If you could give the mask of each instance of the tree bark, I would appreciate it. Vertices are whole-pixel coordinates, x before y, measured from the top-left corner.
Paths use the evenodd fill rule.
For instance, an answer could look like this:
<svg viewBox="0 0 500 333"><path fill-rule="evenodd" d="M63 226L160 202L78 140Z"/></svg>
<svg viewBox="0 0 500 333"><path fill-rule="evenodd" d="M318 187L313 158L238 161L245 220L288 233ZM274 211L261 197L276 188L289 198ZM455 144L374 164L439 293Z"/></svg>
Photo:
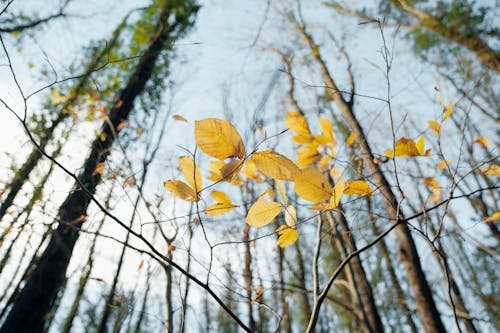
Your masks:
<svg viewBox="0 0 500 333"><path fill-rule="evenodd" d="M42 332L45 317L49 311L59 289L64 282L66 270L70 260L72 251L79 235L79 231L86 213L87 208L92 198L87 193L93 195L101 178L100 173L94 172L98 164L106 161L115 138L114 132L121 121L127 119L132 110L135 99L143 90L146 83L152 75L156 61L169 40L175 36L171 33L177 30L182 31L190 25L190 16L196 12L197 6L188 6L181 11L172 10L170 2L166 2L157 21L156 31L147 49L110 112L109 120L104 123L101 131L105 136L105 141L97 138L93 141L90 153L83 166L83 172L78 176L79 183L83 185L85 191L76 184L61 206L56 220L59 224L33 273L23 289L0 330L1 333L29 332ZM170 16L177 13L173 25L168 24Z"/></svg>

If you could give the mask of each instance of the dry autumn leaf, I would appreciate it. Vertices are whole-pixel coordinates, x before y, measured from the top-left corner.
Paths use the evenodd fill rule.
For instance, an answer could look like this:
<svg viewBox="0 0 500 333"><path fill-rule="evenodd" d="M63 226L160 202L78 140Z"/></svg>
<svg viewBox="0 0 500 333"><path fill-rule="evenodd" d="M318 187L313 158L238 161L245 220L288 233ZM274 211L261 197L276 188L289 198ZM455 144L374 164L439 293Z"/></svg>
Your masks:
<svg viewBox="0 0 500 333"><path fill-rule="evenodd" d="M319 145L315 142L314 142L307 144L300 147L297 151L297 161L296 163L299 168L305 168L316 162L320 157Z"/></svg>
<svg viewBox="0 0 500 333"><path fill-rule="evenodd" d="M218 191L213 191L211 192L211 196L216 202L216 203L208 207L205 211L206 215L211 216L215 216L222 215L232 210L238 206L233 205L229 197L224 192Z"/></svg>
<svg viewBox="0 0 500 333"><path fill-rule="evenodd" d="M436 164L436 168L441 169L443 169L450 165L451 161L452 160L443 160L441 161Z"/></svg>
<svg viewBox="0 0 500 333"><path fill-rule="evenodd" d="M443 120L441 121L445 121L451 114L453 109L453 103L454 102L450 101L449 105L444 115L443 116Z"/></svg>
<svg viewBox="0 0 500 333"><path fill-rule="evenodd" d="M176 114L177 115L173 115L172 118L175 120L184 122L188 122L187 119L181 116Z"/></svg>
<svg viewBox="0 0 500 333"><path fill-rule="evenodd" d="M227 158L235 157L242 159L245 154L245 148L240 135L234 126L228 121L215 118L208 118L195 122L195 139L197 144L204 153L219 160L223 160Z"/></svg>
<svg viewBox="0 0 500 333"><path fill-rule="evenodd" d="M276 180L276 185L280 194L282 201L283 205L286 206L288 205L288 203L285 189L283 184L282 181L278 180Z"/></svg>
<svg viewBox="0 0 500 333"><path fill-rule="evenodd" d="M259 171L260 171L265 175L269 177L274 179L291 181L299 170L297 166L290 160L286 157L272 150L263 151L254 153L251 159L255 164Z"/></svg>
<svg viewBox="0 0 500 333"><path fill-rule="evenodd" d="M105 162L102 162L98 164L95 169L93 173L93 175L98 175L96 174L102 175L105 168Z"/></svg>
<svg viewBox="0 0 500 333"><path fill-rule="evenodd" d="M309 143L313 140L308 124L304 116L300 112L296 111L289 111L285 119L285 126L291 131L297 134L296 136L292 137L292 141L299 144Z"/></svg>
<svg viewBox="0 0 500 333"><path fill-rule="evenodd" d="M295 207L292 205L286 207L284 216L286 225L290 227L290 228L294 228L296 227L297 219L297 215Z"/></svg>
<svg viewBox="0 0 500 333"><path fill-rule="evenodd" d="M298 237L298 231L295 229L291 228L287 225L281 225L276 231L279 237L277 241L277 245L283 248L287 247L293 244L297 241Z"/></svg>
<svg viewBox="0 0 500 333"><path fill-rule="evenodd" d="M197 195L195 191L187 184L182 181L176 180L169 180L164 182L163 186L175 196L187 201L197 201Z"/></svg>
<svg viewBox="0 0 500 333"><path fill-rule="evenodd" d="M194 160L188 156L181 156L179 159L179 166L180 170L183 174L188 183L195 192L198 193L202 190L202 176L200 171Z"/></svg>
<svg viewBox="0 0 500 333"><path fill-rule="evenodd" d="M259 299L260 299L264 291L263 287L260 285L259 285L256 291L254 296L251 301L251 303L253 303L257 301Z"/></svg>
<svg viewBox="0 0 500 333"><path fill-rule="evenodd" d="M347 139L345 144L346 144L347 147L351 147L355 141L357 137L357 135L354 131L353 133L351 133Z"/></svg>
<svg viewBox="0 0 500 333"><path fill-rule="evenodd" d="M487 223L494 222L492 221L500 220L500 212L497 212L492 215L488 217L486 217L483 221Z"/></svg>
<svg viewBox="0 0 500 333"><path fill-rule="evenodd" d="M252 205L247 215L246 219L246 223L252 226L257 228L262 227L268 224L273 221L276 216L280 213L282 207L279 203L261 200L259 200Z"/></svg>
<svg viewBox="0 0 500 333"><path fill-rule="evenodd" d="M430 150L424 152L424 139L421 135L416 142L412 139L404 138L399 139L395 144L394 150L387 150L384 155L389 158L397 157L399 156L403 157L410 156L429 156Z"/></svg>
<svg viewBox="0 0 500 333"><path fill-rule="evenodd" d="M433 120L429 120L428 123L428 127L432 130L438 135L436 136L440 136L441 132L441 126L437 121Z"/></svg>
<svg viewBox="0 0 500 333"><path fill-rule="evenodd" d="M374 193L374 191L366 181L360 180L349 180L346 182L346 186L344 192L345 195L353 195L372 196Z"/></svg>
<svg viewBox="0 0 500 333"><path fill-rule="evenodd" d="M475 142L482 145L484 147L489 147L490 145L490 143L488 139L483 136L481 136L477 137L474 141Z"/></svg>
<svg viewBox="0 0 500 333"><path fill-rule="evenodd" d="M303 199L315 203L321 202L327 200L331 197L332 191L332 187L329 182L327 178L318 170L314 168L310 168L299 171L294 178L295 185L295 192Z"/></svg>
<svg viewBox="0 0 500 333"><path fill-rule="evenodd" d="M335 185L333 189L332 195L330 201L329 209L334 209L339 205L341 198L344 193L345 189L345 182L343 178L340 178Z"/></svg>
<svg viewBox="0 0 500 333"><path fill-rule="evenodd" d="M484 167L482 170L483 173L493 176L500 176L500 166L498 165L491 165Z"/></svg>

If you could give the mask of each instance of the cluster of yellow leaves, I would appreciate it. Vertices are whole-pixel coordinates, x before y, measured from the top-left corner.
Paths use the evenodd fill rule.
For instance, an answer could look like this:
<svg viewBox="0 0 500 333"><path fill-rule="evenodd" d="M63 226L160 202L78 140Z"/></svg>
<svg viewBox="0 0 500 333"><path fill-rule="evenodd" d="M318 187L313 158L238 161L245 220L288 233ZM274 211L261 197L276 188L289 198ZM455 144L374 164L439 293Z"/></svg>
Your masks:
<svg viewBox="0 0 500 333"><path fill-rule="evenodd" d="M210 162L209 175L208 179L215 182L226 181L234 185L241 185L246 178L262 183L265 176L274 179L281 198L281 202L275 201L276 195L271 188L267 189L249 209L245 221L253 227L259 228L270 224L285 208L284 217L286 223L275 230L278 236L277 244L281 247L291 246L298 238L299 234L296 229L297 213L294 206L288 205L285 188L282 181L290 181L295 183L295 192L302 198L313 203L312 209L319 210L336 209L343 195L374 195L373 189L363 180L346 180L339 178L333 187L329 180L319 169L307 166L318 161L320 153L319 146L327 147L331 153L322 157L319 164L326 168L335 155L336 140L331 122L325 118L320 118L319 122L322 134L313 136L304 117L299 112L289 112L285 122L288 128L296 134L292 140L303 145L299 150L298 165L283 155L273 150L256 151L250 156L245 156L246 150L239 133L229 121L213 118L195 121L195 141L202 152L217 160ZM201 201L202 175L194 160L188 156L181 156L179 160L179 168L186 181L176 180L166 180L163 186L175 196L187 201ZM213 190L210 195L215 202L206 208L205 213L209 216L222 215L236 208L227 194ZM342 171L332 169L335 174L341 175ZM184 121L179 115L175 120Z"/></svg>
<svg viewBox="0 0 500 333"><path fill-rule="evenodd" d="M432 177L424 177L423 180L424 185L428 187L432 194L430 198L429 197L429 202L435 202L439 200L441 196L441 187L436 179Z"/></svg>
<svg viewBox="0 0 500 333"><path fill-rule="evenodd" d="M296 163L299 168L306 168L319 161L318 167L322 169L326 169L329 163L335 156L336 139L332 124L327 118L319 117L319 125L322 133L318 135L313 135L305 118L299 111L289 111L285 119L285 126L296 135L291 138L293 142L301 145L297 152L297 159ZM322 157L323 148L327 149L328 153Z"/></svg>
<svg viewBox="0 0 500 333"><path fill-rule="evenodd" d="M415 141L408 138L402 138L395 142L394 150L387 150L384 155L389 158L397 157L412 156L429 156L430 152L430 149L425 151L424 148L424 139L422 135Z"/></svg>
<svg viewBox="0 0 500 333"><path fill-rule="evenodd" d="M483 173L493 176L500 176L500 165L491 165L484 167L482 170Z"/></svg>

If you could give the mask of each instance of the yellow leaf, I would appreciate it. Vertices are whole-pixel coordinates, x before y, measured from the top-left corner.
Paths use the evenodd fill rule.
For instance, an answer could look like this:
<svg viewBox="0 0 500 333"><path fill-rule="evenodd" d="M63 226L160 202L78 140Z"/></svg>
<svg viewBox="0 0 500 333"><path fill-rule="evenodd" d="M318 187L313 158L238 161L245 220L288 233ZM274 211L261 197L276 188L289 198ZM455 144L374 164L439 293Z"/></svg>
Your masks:
<svg viewBox="0 0 500 333"><path fill-rule="evenodd" d="M489 175L494 176L500 176L500 166L498 165L489 165L482 169L482 172Z"/></svg>
<svg viewBox="0 0 500 333"><path fill-rule="evenodd" d="M238 206L233 205L230 199L224 192L218 191L213 191L211 192L211 196L216 202L216 203L208 207L205 211L206 215L211 216L215 216L224 214L232 210Z"/></svg>
<svg viewBox="0 0 500 333"><path fill-rule="evenodd" d="M451 162L451 160L443 160L439 162L436 165L437 168L439 169L443 169L447 167Z"/></svg>
<svg viewBox="0 0 500 333"><path fill-rule="evenodd" d="M204 153L212 157L222 160L232 157L243 158L245 154L245 148L240 135L234 126L229 121L213 118L208 118L206 119L195 122L195 139L197 144Z"/></svg>
<svg viewBox="0 0 500 333"><path fill-rule="evenodd" d="M497 212L492 215L484 219L483 221L487 223L492 222L498 220L500 220L500 212Z"/></svg>
<svg viewBox="0 0 500 333"><path fill-rule="evenodd" d="M290 160L286 157L272 150L265 150L267 151L257 152L252 156L252 160L260 171L267 176L274 179L285 180L293 180L294 176L298 171L298 167Z"/></svg>
<svg viewBox="0 0 500 333"><path fill-rule="evenodd" d="M103 172L105 168L105 162L102 162L98 164L95 169L93 175L98 175L96 174L102 175Z"/></svg>
<svg viewBox="0 0 500 333"><path fill-rule="evenodd" d="M356 139L357 138L357 134L354 132L350 134L346 141L346 145L347 147L351 147Z"/></svg>
<svg viewBox="0 0 500 333"><path fill-rule="evenodd" d="M335 168L331 168L333 169L330 169L329 173L330 175L333 179L337 179L341 177L343 173L343 170Z"/></svg>
<svg viewBox="0 0 500 333"><path fill-rule="evenodd" d="M297 215L295 207L293 205L289 205L291 206L286 207L284 215L286 225L291 228L295 228L297 221Z"/></svg>
<svg viewBox="0 0 500 333"><path fill-rule="evenodd" d="M276 184L278 188L278 190L282 199L283 205L286 206L288 205L286 193L284 186L281 180L276 180Z"/></svg>
<svg viewBox="0 0 500 333"><path fill-rule="evenodd" d="M267 201L259 200L252 205L247 215L246 219L246 223L254 227L258 228L266 225L273 221L276 216L280 213L282 207L279 203Z"/></svg>
<svg viewBox="0 0 500 333"><path fill-rule="evenodd" d="M184 122L188 122L187 119L182 116L175 114L177 115L173 115L172 118L175 120Z"/></svg>
<svg viewBox="0 0 500 333"><path fill-rule="evenodd" d="M362 180L348 180L344 192L345 195L353 195L353 194L365 196L371 196L374 194L374 190L372 189L368 183Z"/></svg>
<svg viewBox="0 0 500 333"><path fill-rule="evenodd" d="M428 123L428 127L432 130L438 135L436 136L440 136L441 126L437 121L433 120L429 120Z"/></svg>
<svg viewBox="0 0 500 333"><path fill-rule="evenodd" d="M441 187L436 179L432 177L424 177L423 179L423 183L427 186L428 186L432 194L429 199L429 202L435 202L439 200L441 196Z"/></svg>
<svg viewBox="0 0 500 333"><path fill-rule="evenodd" d="M432 194L429 198L429 202L434 203L432 202L436 202L440 199L441 195L441 190L437 189L431 192Z"/></svg>
<svg viewBox="0 0 500 333"><path fill-rule="evenodd" d="M335 184L332 195L330 201L330 209L334 209L335 208L339 205L340 201L345 189L345 182L343 178L340 178L336 184Z"/></svg>
<svg viewBox="0 0 500 333"><path fill-rule="evenodd" d="M28 62L28 68L30 69L34 68L35 65L34 64L30 62L29 64Z"/></svg>
<svg viewBox="0 0 500 333"><path fill-rule="evenodd" d="M276 197L275 190L274 192L273 188L270 187L265 190L259 195L258 200L262 200L267 196L269 196L269 198L274 200Z"/></svg>
<svg viewBox="0 0 500 333"><path fill-rule="evenodd" d="M187 184L182 181L176 180L169 180L164 182L164 188L171 192L174 196L178 197L184 200L193 202L198 200L199 199L195 191Z"/></svg>
<svg viewBox="0 0 500 333"><path fill-rule="evenodd" d="M240 171L243 166L244 161L240 160L233 160L223 165L225 166L223 166L220 170L221 176L223 180L231 183L236 185L237 179L238 181L238 176Z"/></svg>
<svg viewBox="0 0 500 333"><path fill-rule="evenodd" d="M143 128L139 128L137 131L137 137L143 136L142 135L144 131Z"/></svg>
<svg viewBox="0 0 500 333"><path fill-rule="evenodd" d="M261 298L262 295L264 290L262 286L260 284L256 291L254 296L251 301L252 304L257 301L257 300Z"/></svg>
<svg viewBox="0 0 500 333"><path fill-rule="evenodd" d="M217 182L223 180L220 169L224 166L224 162L222 161L217 161L219 160L215 161L211 161L209 164L209 169L210 177L209 175L208 179L214 182Z"/></svg>
<svg viewBox="0 0 500 333"><path fill-rule="evenodd" d="M332 157L328 155L325 155L321 157L317 165L318 169L323 170L327 169L329 165L329 162L333 159Z"/></svg>
<svg viewBox="0 0 500 333"><path fill-rule="evenodd" d="M305 168L316 162L320 157L320 153L318 149L318 144L316 143L311 143L302 146L298 149L297 153L298 157L297 159L297 163L296 163L299 168Z"/></svg>
<svg viewBox="0 0 500 333"><path fill-rule="evenodd" d="M309 129L308 124L304 116L300 112L296 111L289 111L285 119L285 126L291 131L295 133L300 137L302 142L298 142L294 140L297 143L304 143L311 142L312 140L311 134Z"/></svg>
<svg viewBox="0 0 500 333"><path fill-rule="evenodd" d="M144 264L144 259L142 260L141 261L138 267L138 270L141 270L143 268Z"/></svg>
<svg viewBox="0 0 500 333"><path fill-rule="evenodd" d="M391 158L401 156L415 156L428 155L428 151L424 153L424 140L423 136L420 136L416 143L413 139L404 138L404 137L398 140L395 145L394 150L387 150L385 153L386 157Z"/></svg>
<svg viewBox="0 0 500 333"><path fill-rule="evenodd" d="M331 143L335 144L336 140L335 135L333 130L333 126L329 119L320 116L319 120L319 124L323 134L323 137L328 138L327 143Z"/></svg>
<svg viewBox="0 0 500 333"><path fill-rule="evenodd" d="M257 168L253 160L251 159L247 159L244 164L244 168L241 172L241 174L250 179L254 180L258 183L263 183L265 179L262 174L261 174L257 172Z"/></svg>
<svg viewBox="0 0 500 333"><path fill-rule="evenodd" d="M183 156L179 158L179 167L184 176L188 183L195 192L198 193L202 190L202 176L200 171L194 160L188 156Z"/></svg>
<svg viewBox="0 0 500 333"><path fill-rule="evenodd" d="M298 231L289 227L286 225L282 225L275 231L278 233L279 237L277 241L277 245L283 248L287 247L293 244L297 241L298 237Z"/></svg>
<svg viewBox="0 0 500 333"><path fill-rule="evenodd" d="M446 112L443 117L443 121L444 121L451 115L453 107L453 103L454 102L450 101L449 105L446 111Z"/></svg>
<svg viewBox="0 0 500 333"><path fill-rule="evenodd" d="M480 144L484 147L489 147L490 145L490 143L488 139L483 136L480 136L475 139L475 142Z"/></svg>
<svg viewBox="0 0 500 333"><path fill-rule="evenodd" d="M299 196L305 200L315 203L319 202L324 201L330 198L332 193L332 188L327 178L318 170L314 168L309 168L300 171L296 174L295 179L295 191Z"/></svg>

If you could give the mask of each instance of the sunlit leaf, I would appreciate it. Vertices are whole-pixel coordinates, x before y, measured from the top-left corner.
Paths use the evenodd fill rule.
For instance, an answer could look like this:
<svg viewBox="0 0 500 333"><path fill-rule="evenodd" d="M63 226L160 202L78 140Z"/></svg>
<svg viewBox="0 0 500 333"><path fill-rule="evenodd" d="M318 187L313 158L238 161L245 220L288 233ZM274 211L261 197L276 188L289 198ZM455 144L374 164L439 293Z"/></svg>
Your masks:
<svg viewBox="0 0 500 333"><path fill-rule="evenodd" d="M290 227L291 228L295 228L297 221L297 213L295 207L292 205L286 207L284 216L286 225Z"/></svg>
<svg viewBox="0 0 500 333"><path fill-rule="evenodd" d="M300 112L296 111L289 111L285 119L285 126L291 131L297 134L296 136L292 138L292 141L299 144L312 142L312 137L306 120L304 116Z"/></svg>
<svg viewBox="0 0 500 333"><path fill-rule="evenodd" d="M447 167L449 164L450 166L451 160L443 160L439 162L436 165L437 168L439 169L443 169Z"/></svg>
<svg viewBox="0 0 500 333"><path fill-rule="evenodd" d="M276 184L282 200L283 205L286 206L288 205L288 203L285 189L283 184L281 180L276 180Z"/></svg>
<svg viewBox="0 0 500 333"><path fill-rule="evenodd" d="M187 119L182 116L175 114L177 115L173 115L172 118L175 120L184 122L188 122Z"/></svg>
<svg viewBox="0 0 500 333"><path fill-rule="evenodd" d="M327 169L329 165L329 162L333 160L333 158L332 157L328 155L325 155L321 157L317 165L318 169L323 170Z"/></svg>
<svg viewBox="0 0 500 333"><path fill-rule="evenodd" d="M212 157L222 160L232 157L243 158L245 154L245 149L240 135L234 126L228 121L215 118L208 118L195 122L195 139L197 144L204 153Z"/></svg>
<svg viewBox="0 0 500 333"><path fill-rule="evenodd" d="M498 165L491 165L484 167L482 170L483 173L493 176L500 176L500 166Z"/></svg>
<svg viewBox="0 0 500 333"><path fill-rule="evenodd" d="M209 171L210 175L208 179L214 182L217 182L222 180L223 178L221 172L221 168L226 164L222 161L216 160L218 161L211 161L209 164Z"/></svg>
<svg viewBox="0 0 500 333"><path fill-rule="evenodd" d="M385 153L386 157L390 158L394 157L403 156L421 156L423 155L428 156L429 151L424 152L424 140L423 136L420 136L416 143L413 139L404 138L404 137L398 140L395 145L394 150L387 150Z"/></svg>
<svg viewBox="0 0 500 333"><path fill-rule="evenodd" d="M453 108L453 103L454 102L450 101L449 105L444 115L443 116L443 121L444 121L451 115Z"/></svg>
<svg viewBox="0 0 500 333"><path fill-rule="evenodd" d="M327 143L331 143L335 144L336 142L335 134L334 133L333 126L329 119L322 117L319 118L319 123L322 133L325 138L327 138Z"/></svg>
<svg viewBox="0 0 500 333"><path fill-rule="evenodd" d="M316 162L320 157L320 153L318 149L318 144L316 143L311 143L301 146L297 151L297 163L296 163L299 168L305 168Z"/></svg>
<svg viewBox="0 0 500 333"><path fill-rule="evenodd" d="M492 215L488 217L486 217L483 221L487 223L494 222L492 221L500 220L500 212L497 212Z"/></svg>
<svg viewBox="0 0 500 333"><path fill-rule="evenodd" d="M102 175L102 174L105 168L105 162L102 162L98 164L97 165L93 173L95 175L100 174L98 175Z"/></svg>
<svg viewBox="0 0 500 333"><path fill-rule="evenodd" d="M193 190L198 193L202 190L202 176L200 171L194 160L188 156L183 156L179 158L179 166L180 170L183 174L186 180Z"/></svg>
<svg viewBox="0 0 500 333"><path fill-rule="evenodd" d="M243 166L244 161L240 160L234 160L224 164L224 165L220 170L221 176L223 180L234 184L238 178L239 173Z"/></svg>
<svg viewBox="0 0 500 333"><path fill-rule="evenodd" d="M265 150L267 151L258 152L254 153L251 159L255 164L258 169L264 174L269 177L274 179L285 180L293 180L294 176L299 170L297 166L290 160L286 157L272 150Z"/></svg>
<svg viewBox="0 0 500 333"><path fill-rule="evenodd" d="M244 167L240 174L242 175L259 183L263 183L265 179L263 175L257 172L257 168L253 160L251 159L247 159L244 164Z"/></svg>
<svg viewBox="0 0 500 333"><path fill-rule="evenodd" d="M281 225L276 231L279 236L278 240L277 241L278 246L282 247L283 248L287 247L293 244L297 241L298 237L298 231L295 229L291 228L286 225Z"/></svg>
<svg viewBox="0 0 500 333"><path fill-rule="evenodd" d="M366 181L360 180L349 180L346 182L346 186L344 192L345 195L353 195L372 196L374 193L374 191Z"/></svg>
<svg viewBox="0 0 500 333"><path fill-rule="evenodd" d="M441 196L441 187L436 179L432 177L424 177L423 179L423 183L427 186L428 186L432 194L430 198L429 197L429 202L435 202L439 200Z"/></svg>
<svg viewBox="0 0 500 333"><path fill-rule="evenodd" d="M246 219L246 223L256 228L264 226L268 224L273 221L276 216L280 213L282 207L279 203L267 201L259 200L252 205L248 212Z"/></svg>
<svg viewBox="0 0 500 333"><path fill-rule="evenodd" d="M327 200L331 197L332 193L332 187L329 182L327 178L318 170L314 168L310 168L299 171L296 175L295 178L295 192L303 199L315 203Z"/></svg>
<svg viewBox="0 0 500 333"><path fill-rule="evenodd" d="M264 291L263 287L260 285L259 285L256 291L254 296L251 301L251 303L253 303L260 299Z"/></svg>
<svg viewBox="0 0 500 333"><path fill-rule="evenodd" d="M440 136L441 128L441 126L437 121L433 120L429 120L428 123L428 127L432 130L438 135L436 136Z"/></svg>
<svg viewBox="0 0 500 333"><path fill-rule="evenodd" d="M195 191L187 184L182 181L176 180L169 180L164 182L164 188L171 192L173 195L184 200L189 201L197 201L197 195Z"/></svg>
<svg viewBox="0 0 500 333"><path fill-rule="evenodd" d="M354 132L352 132L347 139L345 144L346 144L347 147L351 147L355 141L357 137L357 134Z"/></svg>
<svg viewBox="0 0 500 333"><path fill-rule="evenodd" d="M475 139L476 144L477 143L480 144L484 147L489 147L490 145L490 143L488 139L483 136L480 136Z"/></svg>
<svg viewBox="0 0 500 333"><path fill-rule="evenodd" d="M215 216L222 215L232 210L238 206L233 205L233 204L228 196L224 192L218 191L213 191L211 192L211 196L216 202L216 203L206 208L205 213L209 216Z"/></svg>
<svg viewBox="0 0 500 333"><path fill-rule="evenodd" d="M332 209L336 208L339 204L342 196L345 190L345 182L343 178L340 178L335 185L333 189L333 192L330 201L330 207L328 208Z"/></svg>

